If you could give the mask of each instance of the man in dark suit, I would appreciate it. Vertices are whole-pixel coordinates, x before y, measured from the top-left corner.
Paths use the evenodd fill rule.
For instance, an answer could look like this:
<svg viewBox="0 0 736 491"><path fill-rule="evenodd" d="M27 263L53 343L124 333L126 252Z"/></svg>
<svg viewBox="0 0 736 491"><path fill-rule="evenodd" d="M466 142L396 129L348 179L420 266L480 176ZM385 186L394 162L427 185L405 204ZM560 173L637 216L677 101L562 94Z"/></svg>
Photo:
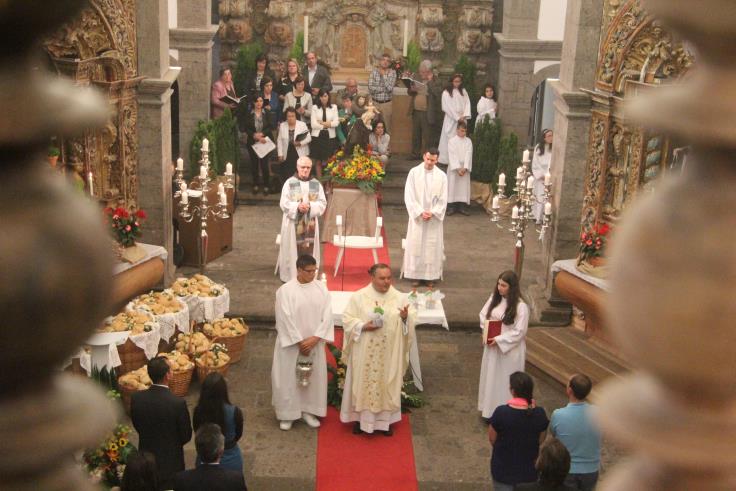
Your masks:
<svg viewBox="0 0 736 491"><path fill-rule="evenodd" d="M208 423L201 426L195 435L195 444L198 454L202 460L202 465L194 469L178 473L175 477L173 487L174 491L247 491L243 474L234 470L222 468L219 463L224 451L224 437L218 425L212 423Z"/></svg>
<svg viewBox="0 0 736 491"><path fill-rule="evenodd" d="M302 74L306 81L306 90L312 94L314 101L321 88L327 92L331 92L333 88L330 75L325 66L318 64L317 57L314 52L308 52L305 57L307 61Z"/></svg>
<svg viewBox="0 0 736 491"><path fill-rule="evenodd" d="M171 393L168 386L172 374L166 359L162 357L155 357L148 362L147 369L153 385L147 390L134 393L131 398L131 420L139 436L139 450L151 452L156 459L161 489L170 489L173 475L185 469L183 446L191 439L192 431L189 413L185 401Z"/></svg>

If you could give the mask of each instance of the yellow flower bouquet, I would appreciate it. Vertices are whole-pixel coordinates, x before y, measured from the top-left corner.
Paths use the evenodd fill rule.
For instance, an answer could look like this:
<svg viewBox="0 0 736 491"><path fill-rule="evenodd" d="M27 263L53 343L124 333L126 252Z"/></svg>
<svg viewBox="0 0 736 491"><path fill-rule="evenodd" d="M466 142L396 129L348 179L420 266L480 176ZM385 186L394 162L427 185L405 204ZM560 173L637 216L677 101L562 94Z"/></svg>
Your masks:
<svg viewBox="0 0 736 491"><path fill-rule="evenodd" d="M359 146L355 146L352 156L347 157L343 150L339 150L327 163L323 173L322 180L326 182L330 182L340 185L356 185L362 191L368 193L374 193L376 190L376 185L381 183L385 176L385 171L381 162L372 152L369 145L366 151Z"/></svg>

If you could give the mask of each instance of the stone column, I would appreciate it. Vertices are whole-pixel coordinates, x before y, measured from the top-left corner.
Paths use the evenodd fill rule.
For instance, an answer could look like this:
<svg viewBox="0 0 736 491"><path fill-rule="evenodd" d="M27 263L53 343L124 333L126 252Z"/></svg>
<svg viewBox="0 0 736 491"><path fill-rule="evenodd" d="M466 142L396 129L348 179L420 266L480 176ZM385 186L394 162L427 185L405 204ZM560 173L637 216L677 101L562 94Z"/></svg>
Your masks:
<svg viewBox="0 0 736 491"><path fill-rule="evenodd" d="M527 138L531 99L536 87L533 83L534 73L534 61L539 60L560 60L561 45L560 41L546 41L537 39L540 0L503 0L503 31L494 35L498 45L499 60L498 91L499 114L505 129L517 133L521 142L525 142Z"/></svg>
<svg viewBox="0 0 736 491"><path fill-rule="evenodd" d="M139 204L148 214L143 241L164 246L169 253L164 275L164 282L169 283L174 274L173 259L172 199L171 182L171 105L172 85L176 80L180 70L169 65L168 0L137 0L136 5L137 18L138 70L139 75L145 77L139 87L138 133L139 137Z"/></svg>
<svg viewBox="0 0 736 491"><path fill-rule="evenodd" d="M545 269L548 273L547 282L547 292L552 293L552 276L549 270L555 260L575 257L577 253L580 225L580 209L584 194L584 181L591 120L591 97L580 88L593 88L599 47L603 5L599 0L569 0L568 4L559 81L552 83L555 94L555 107L554 140L551 170L553 178L553 222L545 256ZM554 304L554 294L550 300Z"/></svg>
<svg viewBox="0 0 736 491"><path fill-rule="evenodd" d="M179 138L182 157L187 158L187 152L199 120L206 120L209 116L210 72L211 74L213 39L217 32L217 26L211 26L211 0L178 0L177 27L169 30L171 49L177 49L179 54L179 65L182 70L178 80L179 88Z"/></svg>

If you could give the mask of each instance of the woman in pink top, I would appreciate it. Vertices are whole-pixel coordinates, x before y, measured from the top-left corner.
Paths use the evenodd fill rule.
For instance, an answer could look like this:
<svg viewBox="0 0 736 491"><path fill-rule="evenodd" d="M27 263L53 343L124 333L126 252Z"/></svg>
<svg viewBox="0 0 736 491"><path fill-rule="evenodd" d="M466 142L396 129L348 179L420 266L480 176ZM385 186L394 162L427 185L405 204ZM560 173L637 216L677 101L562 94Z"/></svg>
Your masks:
<svg viewBox="0 0 736 491"><path fill-rule="evenodd" d="M213 83L211 91L211 119L215 119L220 117L223 115L225 108L229 108L233 111L237 105L225 103L220 99L227 95L235 98L237 97L232 79L232 74L230 68L226 67L220 68L220 78Z"/></svg>

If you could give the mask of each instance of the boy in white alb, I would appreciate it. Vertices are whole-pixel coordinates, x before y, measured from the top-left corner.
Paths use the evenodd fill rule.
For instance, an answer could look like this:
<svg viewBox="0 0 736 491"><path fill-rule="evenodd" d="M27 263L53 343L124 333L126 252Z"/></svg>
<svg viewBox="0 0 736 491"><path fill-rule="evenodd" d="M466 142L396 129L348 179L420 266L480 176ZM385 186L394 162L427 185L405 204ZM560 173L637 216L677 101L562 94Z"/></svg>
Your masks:
<svg viewBox="0 0 736 491"><path fill-rule="evenodd" d="M467 137L467 125L463 122L459 122L457 126L456 135L449 140L448 145L448 152L449 162L447 174L448 174L448 197L447 214L452 215L458 212L464 215L469 215L470 192L471 188L470 175L472 169L473 147L472 140Z"/></svg>

